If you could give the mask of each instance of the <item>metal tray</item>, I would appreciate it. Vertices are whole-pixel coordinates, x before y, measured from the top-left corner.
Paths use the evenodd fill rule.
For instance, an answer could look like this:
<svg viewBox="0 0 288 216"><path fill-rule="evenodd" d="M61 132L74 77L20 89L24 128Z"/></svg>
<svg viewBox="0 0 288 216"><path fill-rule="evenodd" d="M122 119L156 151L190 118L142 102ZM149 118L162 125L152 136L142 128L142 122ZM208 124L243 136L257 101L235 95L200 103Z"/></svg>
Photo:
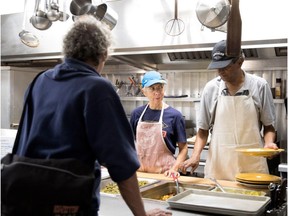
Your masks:
<svg viewBox="0 0 288 216"><path fill-rule="evenodd" d="M103 190L108 184L112 183L116 183L110 178L106 179L103 179L100 184L100 194L102 194L114 196L118 195L120 194L116 194L101 192L102 188ZM146 185L139 187L140 191L144 188L148 187L156 183L160 182L160 180L145 178L138 178L138 181L147 181L148 183Z"/></svg>
<svg viewBox="0 0 288 216"><path fill-rule="evenodd" d="M262 215L265 211L266 206L270 203L270 198L265 196L249 196L240 194L222 193L211 191L187 190L183 192L167 200L167 201L171 208L181 209L186 210L204 212L216 214L228 215L239 216L247 216Z"/></svg>
<svg viewBox="0 0 288 216"><path fill-rule="evenodd" d="M162 183L152 185L151 187L147 187L141 191L141 194L142 198L151 199L161 201L160 198L165 195L170 194L176 194L176 186L174 182L160 182ZM216 187L212 186L199 184L191 184L179 183L179 188L180 192L182 192L188 189L211 190L215 188Z"/></svg>

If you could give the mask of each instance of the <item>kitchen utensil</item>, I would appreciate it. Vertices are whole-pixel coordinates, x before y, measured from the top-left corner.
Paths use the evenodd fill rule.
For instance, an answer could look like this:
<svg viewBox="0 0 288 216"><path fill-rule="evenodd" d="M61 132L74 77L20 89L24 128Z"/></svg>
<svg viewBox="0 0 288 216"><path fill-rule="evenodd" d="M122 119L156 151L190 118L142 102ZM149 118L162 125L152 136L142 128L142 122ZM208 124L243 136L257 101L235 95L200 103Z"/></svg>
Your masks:
<svg viewBox="0 0 288 216"><path fill-rule="evenodd" d="M178 0L175 0L174 18L169 20L166 24L165 29L166 33L171 36L177 36L181 34L185 29L185 24L182 20L178 18Z"/></svg>
<svg viewBox="0 0 288 216"><path fill-rule="evenodd" d="M39 44L39 40L35 35L30 32L26 30L25 31L25 26L27 11L27 0L25 0L24 7L24 12L23 19L22 30L19 34L19 35L21 42L30 47L37 47Z"/></svg>
<svg viewBox="0 0 288 216"><path fill-rule="evenodd" d="M229 17L230 13L231 7L229 0L199 0L196 7L196 14L199 21L202 25L212 29L215 29L219 27L224 25L227 21Z"/></svg>
<svg viewBox="0 0 288 216"><path fill-rule="evenodd" d="M179 180L178 179L180 174L176 175L178 174L172 173L171 172L171 176L175 182L176 186L176 190L177 194L180 193L179 184Z"/></svg>
<svg viewBox="0 0 288 216"><path fill-rule="evenodd" d="M230 0L231 3L232 1L231 13L227 23L227 39L226 44L227 42L226 49L226 55L232 57L239 57L241 53L241 41L242 27L242 23L239 6L239 0Z"/></svg>
<svg viewBox="0 0 288 216"><path fill-rule="evenodd" d="M54 2L54 0L50 0L48 5L47 18L51 21L53 22L59 20L60 16L59 9L59 4L58 0L56 1L58 2Z"/></svg>
<svg viewBox="0 0 288 216"><path fill-rule="evenodd" d="M73 0L72 2L71 0L70 7L70 11L73 15L78 16L85 14L88 11L86 11L82 9L90 5L91 5L91 0Z"/></svg>
<svg viewBox="0 0 288 216"><path fill-rule="evenodd" d="M215 183L220 190L224 193L226 193L226 191L224 189L215 178L210 177L209 179Z"/></svg>
<svg viewBox="0 0 288 216"><path fill-rule="evenodd" d="M110 7L106 4L104 3L99 5L98 4L96 11L96 18L108 25L111 30L116 26L118 19L118 14Z"/></svg>
<svg viewBox="0 0 288 216"><path fill-rule="evenodd" d="M66 13L62 11L60 11L59 14L59 21L63 21L61 22L66 21L69 19L69 16L70 18L69 14Z"/></svg>
<svg viewBox="0 0 288 216"><path fill-rule="evenodd" d="M236 149L236 151L242 153L246 155L253 156L258 156L267 157L272 156L276 154L280 154L278 153L285 151L285 149L280 149L274 150L276 149L262 148L238 148L240 149Z"/></svg>
<svg viewBox="0 0 288 216"><path fill-rule="evenodd" d="M35 28L39 30L46 30L51 27L52 23L47 17L46 12L39 9L40 0L36 0L35 5L34 14L30 19L30 21ZM45 5L47 5L47 1L45 1Z"/></svg>

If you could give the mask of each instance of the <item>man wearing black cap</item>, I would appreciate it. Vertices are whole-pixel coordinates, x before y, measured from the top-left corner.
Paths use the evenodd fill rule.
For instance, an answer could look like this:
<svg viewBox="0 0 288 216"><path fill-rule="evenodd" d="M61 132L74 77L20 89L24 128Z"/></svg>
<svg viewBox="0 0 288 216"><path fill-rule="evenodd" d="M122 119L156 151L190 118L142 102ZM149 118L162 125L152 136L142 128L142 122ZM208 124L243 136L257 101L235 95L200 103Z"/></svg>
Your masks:
<svg viewBox="0 0 288 216"><path fill-rule="evenodd" d="M200 113L197 125L199 129L197 135L195 146L191 158L185 161L181 167L184 172L188 167L192 167L192 172L198 167L201 151L206 144L210 129L212 135L205 167L205 178L213 178L225 180L234 180L237 173L249 172L260 173L268 173L268 168L266 158L262 157L254 157L242 155L236 151L236 148L257 148L262 147L276 149L279 147L274 143L275 137L275 130L273 125L275 121L275 109L272 96L269 85L265 79L245 72L241 68L244 61L244 56L242 53L237 57L230 57L226 55L226 41L220 41L214 47L212 53L212 60L207 69L217 69L219 76L208 82L204 88L200 105ZM259 134L263 126L263 137Z"/></svg>

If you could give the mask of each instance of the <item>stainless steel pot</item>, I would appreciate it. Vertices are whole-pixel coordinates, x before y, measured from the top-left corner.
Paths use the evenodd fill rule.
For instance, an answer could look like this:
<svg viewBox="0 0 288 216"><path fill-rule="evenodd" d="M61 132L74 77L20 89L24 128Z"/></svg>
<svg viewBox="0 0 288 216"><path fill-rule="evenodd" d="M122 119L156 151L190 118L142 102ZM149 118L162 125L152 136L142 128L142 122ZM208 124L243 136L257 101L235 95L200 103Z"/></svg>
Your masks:
<svg viewBox="0 0 288 216"><path fill-rule="evenodd" d="M103 22L107 24L111 30L114 28L117 23L118 19L118 14L111 8L106 4L105 3L97 6L96 13L96 18Z"/></svg>
<svg viewBox="0 0 288 216"><path fill-rule="evenodd" d="M88 12L87 11L87 10L91 4L91 0L73 0L72 2L71 0L70 7L70 11L73 15L78 16L82 15Z"/></svg>

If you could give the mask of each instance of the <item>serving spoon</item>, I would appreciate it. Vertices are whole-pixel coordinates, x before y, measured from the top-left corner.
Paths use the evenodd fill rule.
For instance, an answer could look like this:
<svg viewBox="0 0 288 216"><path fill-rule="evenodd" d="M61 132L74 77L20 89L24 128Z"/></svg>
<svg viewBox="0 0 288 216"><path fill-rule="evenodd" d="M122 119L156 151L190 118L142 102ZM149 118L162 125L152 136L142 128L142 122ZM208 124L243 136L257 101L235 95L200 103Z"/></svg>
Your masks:
<svg viewBox="0 0 288 216"><path fill-rule="evenodd" d="M226 193L226 191L224 189L215 178L210 177L209 179L215 183L220 190L224 193Z"/></svg>

